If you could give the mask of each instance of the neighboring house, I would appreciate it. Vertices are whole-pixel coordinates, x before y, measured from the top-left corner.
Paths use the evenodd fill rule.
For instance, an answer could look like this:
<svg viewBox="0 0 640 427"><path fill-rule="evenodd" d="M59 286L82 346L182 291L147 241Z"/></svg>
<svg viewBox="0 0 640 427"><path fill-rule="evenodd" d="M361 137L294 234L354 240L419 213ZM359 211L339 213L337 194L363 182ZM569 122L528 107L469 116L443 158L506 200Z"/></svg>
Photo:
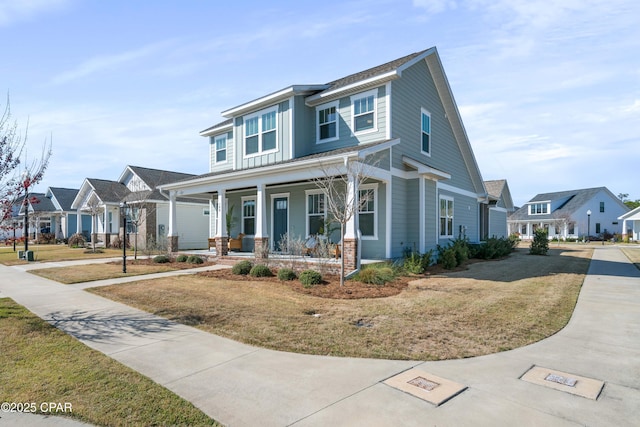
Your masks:
<svg viewBox="0 0 640 427"><path fill-rule="evenodd" d="M500 180L489 180L484 182L486 190L488 194L488 204L484 205L481 211L481 223L483 223L483 229L487 230L487 235L482 237L506 237L509 235L508 231L507 220L508 216L516 210L514 206L510 191L506 179Z"/></svg>
<svg viewBox="0 0 640 427"><path fill-rule="evenodd" d="M436 48L431 48L325 84L293 85L226 110L221 114L227 119L199 133L210 140L210 173L159 187L170 193L173 216L169 224L170 245L176 249L182 229L187 224L174 209L176 196L202 197L211 203L210 235L215 236L218 255L227 254L226 214L232 206L235 224L230 231L231 238L243 233L242 250L266 246L276 252L283 235L302 238L319 232L323 221L328 219L325 196L313 182L332 166L337 168L349 161L364 161L374 156L381 160L368 172L369 180L358 189L352 182L347 189L351 194L367 197L368 202L348 224L344 237L346 268L357 268L359 258L380 259L400 257L406 249L423 252L462 236L478 241L489 232L480 221L481 206L488 203L487 193ZM262 256L263 251L256 251L256 257Z"/></svg>
<svg viewBox="0 0 640 427"><path fill-rule="evenodd" d="M49 213L49 227L51 233L55 233L55 237L58 239L68 238L78 231L78 211L71 208L72 203L77 195L79 190L75 189L71 189L54 187L48 187L45 197L51 200L54 210ZM80 214L81 230L90 230L91 222L91 216Z"/></svg>
<svg viewBox="0 0 640 427"><path fill-rule="evenodd" d="M71 205L72 208L90 214L92 218L91 235L95 235L98 241L104 242L108 245L121 233L122 221L121 212L126 212L127 232L131 244L136 244L138 248L143 249L150 243L161 245L165 244L167 224L169 220L169 207L168 196L159 191L157 187L168 182L187 179L195 175L133 166L127 166L117 181L88 178L84 181L77 195ZM181 250L206 247L209 222L209 206L207 201L179 198L177 202L177 209L188 221L182 232Z"/></svg>
<svg viewBox="0 0 640 427"><path fill-rule="evenodd" d="M623 238L628 238L633 241L640 241L640 206L620 216L618 220L623 220L622 233Z"/></svg>
<svg viewBox="0 0 640 427"><path fill-rule="evenodd" d="M24 218L19 215L25 198L21 196L11 204L11 214L5 220L0 223L0 240L13 239L14 235L18 239L22 237L24 232Z"/></svg>
<svg viewBox="0 0 640 427"><path fill-rule="evenodd" d="M47 234L51 233L52 213L57 209L51 200L44 193L29 193L26 205L23 203L19 211L18 216L21 220L23 228L24 227L25 209L28 209L29 233L29 238L38 239L38 235L43 233Z"/></svg>
<svg viewBox="0 0 640 427"><path fill-rule="evenodd" d="M532 239L536 229L541 228L547 229L550 237L556 237L562 239L622 233L622 223L618 218L629 210L626 206L605 187L594 188L538 194L509 217L508 221L511 232L518 232L523 239Z"/></svg>

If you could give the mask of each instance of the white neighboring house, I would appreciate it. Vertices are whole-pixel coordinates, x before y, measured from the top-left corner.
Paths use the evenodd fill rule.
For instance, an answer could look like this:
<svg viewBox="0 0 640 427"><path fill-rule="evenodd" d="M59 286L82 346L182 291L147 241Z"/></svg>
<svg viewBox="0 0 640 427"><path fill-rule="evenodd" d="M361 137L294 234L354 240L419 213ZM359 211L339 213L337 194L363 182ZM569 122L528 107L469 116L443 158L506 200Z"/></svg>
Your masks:
<svg viewBox="0 0 640 427"><path fill-rule="evenodd" d="M104 242L108 246L121 233L122 225L121 204L126 202L127 232L131 244L135 243L139 249L144 249L150 241L162 245L166 243L169 219L169 197L157 189L159 185L191 178L195 176L190 174L133 166L126 166L119 179L115 181L86 178L72 204L72 208L92 215L92 235L96 236L98 242ZM209 231L209 205L206 201L183 198L178 198L176 206L181 215L187 220L181 230L179 249L207 248L207 239Z"/></svg>
<svg viewBox="0 0 640 427"><path fill-rule="evenodd" d="M573 238L577 239L589 236L597 236L602 237L608 234L619 234L623 232L622 222L618 219L630 209L619 199L605 187L592 188L538 194L509 217L508 222L511 233L519 233L521 238L526 240L532 239L535 231L539 228L547 229L550 238L555 237L561 239Z"/></svg>
<svg viewBox="0 0 640 427"><path fill-rule="evenodd" d="M624 238L628 237L632 241L640 241L640 206L620 216L618 219L623 221L623 230L622 234Z"/></svg>

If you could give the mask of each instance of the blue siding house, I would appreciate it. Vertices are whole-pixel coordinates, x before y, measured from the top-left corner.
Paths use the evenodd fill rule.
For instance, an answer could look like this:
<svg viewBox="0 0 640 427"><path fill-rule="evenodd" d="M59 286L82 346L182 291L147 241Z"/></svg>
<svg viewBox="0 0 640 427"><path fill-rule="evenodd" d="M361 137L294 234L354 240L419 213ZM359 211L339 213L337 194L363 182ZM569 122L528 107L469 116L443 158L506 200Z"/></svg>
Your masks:
<svg viewBox="0 0 640 427"><path fill-rule="evenodd" d="M339 167L351 161L364 162L373 155L379 160L367 173L368 179L358 188L348 188L356 195L366 195L369 201L348 224L344 237L347 267L357 268L358 258L385 259L400 257L407 248L424 252L458 237L478 241L489 233L481 220L481 212L489 203L489 198L438 53L433 47L324 84L294 85L222 111L223 120L199 133L209 141L210 173L160 186L161 190L169 193L172 204L168 236L174 248L178 247L179 228L184 226L175 210L175 200L180 197L201 198L210 202L212 215L209 236L215 238L219 256L227 253L226 236L243 235L242 249L250 251L262 244L277 252L279 239L286 234L303 238L318 232L319 219L329 220L323 192L313 183L331 166ZM231 230L226 230L226 212L232 212L235 220Z"/></svg>

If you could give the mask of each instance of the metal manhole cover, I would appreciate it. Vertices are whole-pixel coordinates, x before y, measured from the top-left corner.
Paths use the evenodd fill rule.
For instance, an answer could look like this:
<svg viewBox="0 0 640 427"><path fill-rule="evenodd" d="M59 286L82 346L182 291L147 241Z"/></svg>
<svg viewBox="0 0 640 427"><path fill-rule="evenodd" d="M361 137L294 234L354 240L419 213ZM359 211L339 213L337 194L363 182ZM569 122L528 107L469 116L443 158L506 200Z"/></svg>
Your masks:
<svg viewBox="0 0 640 427"><path fill-rule="evenodd" d="M407 382L410 384L425 390L427 391L431 391L433 390L441 384L438 384L438 383L430 381L425 378L421 377L417 377Z"/></svg>

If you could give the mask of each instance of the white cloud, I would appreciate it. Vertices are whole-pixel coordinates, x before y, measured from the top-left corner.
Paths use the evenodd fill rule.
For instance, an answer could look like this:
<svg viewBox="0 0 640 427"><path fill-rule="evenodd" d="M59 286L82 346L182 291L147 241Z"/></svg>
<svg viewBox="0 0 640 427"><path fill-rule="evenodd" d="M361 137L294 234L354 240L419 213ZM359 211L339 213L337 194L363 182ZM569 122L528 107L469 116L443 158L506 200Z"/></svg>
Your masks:
<svg viewBox="0 0 640 427"><path fill-rule="evenodd" d="M449 9L457 9L457 2L453 0L413 0L413 6L424 9L428 14L437 14Z"/></svg>
<svg viewBox="0 0 640 427"><path fill-rule="evenodd" d="M0 27L4 26L8 26L18 22L30 19L36 15L64 8L69 2L69 0L0 0Z"/></svg>

